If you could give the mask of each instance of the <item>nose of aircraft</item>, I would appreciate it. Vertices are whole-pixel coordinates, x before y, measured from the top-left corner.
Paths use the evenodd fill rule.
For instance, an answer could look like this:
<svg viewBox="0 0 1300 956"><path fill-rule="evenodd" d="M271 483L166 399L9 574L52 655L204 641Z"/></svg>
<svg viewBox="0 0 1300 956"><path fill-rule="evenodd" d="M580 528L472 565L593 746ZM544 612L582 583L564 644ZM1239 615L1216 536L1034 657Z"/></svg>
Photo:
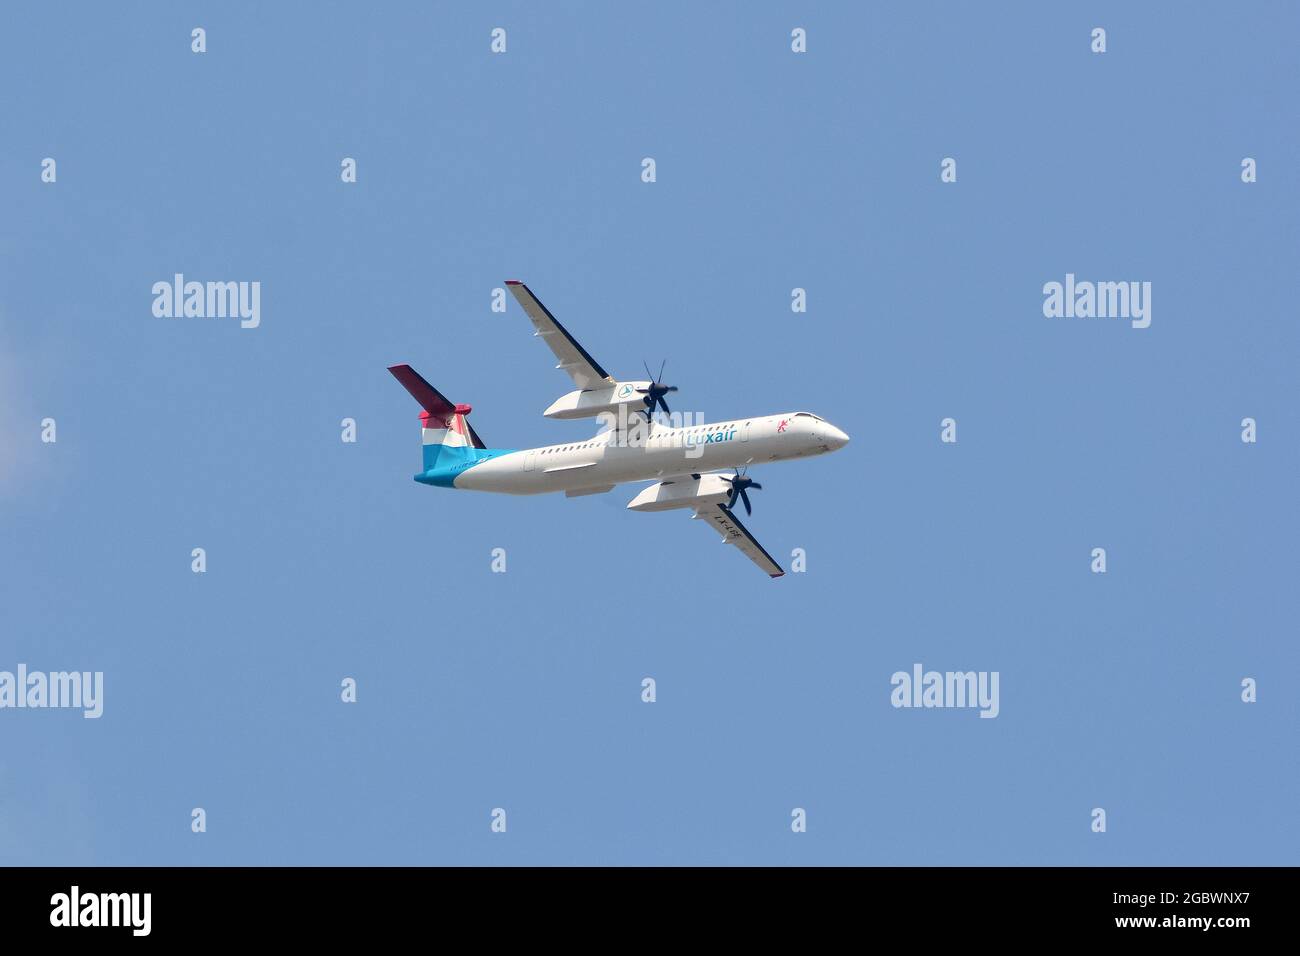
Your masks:
<svg viewBox="0 0 1300 956"><path fill-rule="evenodd" d="M840 429L827 423L825 436L827 445L833 450L837 450L847 444L850 440L848 435Z"/></svg>

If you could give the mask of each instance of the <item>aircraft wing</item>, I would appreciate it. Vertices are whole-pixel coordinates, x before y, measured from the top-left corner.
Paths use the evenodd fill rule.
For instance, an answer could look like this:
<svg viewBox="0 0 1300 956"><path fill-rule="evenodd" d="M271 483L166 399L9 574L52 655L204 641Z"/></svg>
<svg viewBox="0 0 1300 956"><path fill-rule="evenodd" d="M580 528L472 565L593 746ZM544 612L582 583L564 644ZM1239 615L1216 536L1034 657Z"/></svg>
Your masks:
<svg viewBox="0 0 1300 956"><path fill-rule="evenodd" d="M736 546L752 561L773 578L784 576L784 570L766 551L725 504L713 503L694 508L696 516L707 521L722 534L725 542Z"/></svg>
<svg viewBox="0 0 1300 956"><path fill-rule="evenodd" d="M524 283L509 279L506 284L533 324L537 336L542 337L560 363L557 367L565 371L579 389L593 389L616 384L614 380L553 316Z"/></svg>

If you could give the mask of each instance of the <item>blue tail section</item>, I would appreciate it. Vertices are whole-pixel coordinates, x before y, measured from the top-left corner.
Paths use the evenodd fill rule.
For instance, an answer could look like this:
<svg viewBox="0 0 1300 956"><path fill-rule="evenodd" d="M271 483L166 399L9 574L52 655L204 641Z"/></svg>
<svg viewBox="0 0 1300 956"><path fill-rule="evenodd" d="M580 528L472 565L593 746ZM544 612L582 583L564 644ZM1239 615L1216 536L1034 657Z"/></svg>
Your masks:
<svg viewBox="0 0 1300 956"><path fill-rule="evenodd" d="M443 487L454 487L455 478L473 465L509 452L502 449L488 449L465 418L472 410L470 406L450 402L408 365L396 365L388 369L424 409L420 416L422 423L423 471L414 477L418 482Z"/></svg>
<svg viewBox="0 0 1300 956"><path fill-rule="evenodd" d="M511 450L499 449L484 449L425 444L424 449L424 471L414 477L417 482L440 487L455 487L454 482L457 477L471 467L482 462L505 454L509 454Z"/></svg>

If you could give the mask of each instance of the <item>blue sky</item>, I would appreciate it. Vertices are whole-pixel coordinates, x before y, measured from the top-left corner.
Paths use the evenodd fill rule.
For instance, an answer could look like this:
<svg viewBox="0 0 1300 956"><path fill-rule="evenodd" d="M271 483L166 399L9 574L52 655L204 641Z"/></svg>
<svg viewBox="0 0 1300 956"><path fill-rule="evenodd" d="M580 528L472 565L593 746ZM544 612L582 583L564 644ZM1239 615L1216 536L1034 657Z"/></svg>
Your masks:
<svg viewBox="0 0 1300 956"><path fill-rule="evenodd" d="M0 518L0 669L104 671L104 712L0 710L0 862L23 864L1292 864L1297 863L1296 330L1295 11L1291 5L969 4L228 4L48 5L14 5L0 40ZM781 562L803 547L809 570L772 582L683 515L626 512L638 485L583 499L479 496L418 486L418 408L383 369L408 361L454 401L467 402L487 444L512 448L587 437L591 428L539 416L569 386L515 304L493 314L490 294L508 278L523 278L604 366L625 378L666 357L679 405L714 420L808 408L854 437L835 456L762 468L750 528ZM151 286L179 271L191 279L260 281L262 325L153 317ZM1152 324L1044 318L1042 286L1065 277L1152 282ZM1000 715L890 707L891 674L925 668L1000 672ZM1092 548L1107 548L1107 574L1089 572ZM342 157L358 160L358 183L340 182ZM957 419L957 444L939 442L942 418ZM1258 183L1240 181L1242 157L1258 160ZM808 53L790 52L792 28L808 30ZM489 832L492 808L507 809L508 832ZM942 158L957 159L957 183L939 182ZM345 676L358 680L357 704L338 699ZM1258 443L1240 441L1242 418L1257 419ZM792 288L807 289L808 312L790 312ZM207 549L207 573L190 572L192 548ZM191 808L206 809L207 833L190 832ZM657 160L657 183L640 182L643 156ZM207 29L207 53L190 52L193 27ZM508 30L504 56L488 50L496 26ZM57 159L57 183L41 183L42 158ZM340 442L342 418L357 420L358 442ZM1090 832L1092 808L1106 808L1107 833ZM490 572L495 547L507 548L508 573ZM1088 49L1095 26L1107 29L1107 53ZM807 810L808 832L791 833L792 808ZM1244 677L1258 680L1258 702L1240 701ZM57 420L57 444L39 441L45 417Z"/></svg>

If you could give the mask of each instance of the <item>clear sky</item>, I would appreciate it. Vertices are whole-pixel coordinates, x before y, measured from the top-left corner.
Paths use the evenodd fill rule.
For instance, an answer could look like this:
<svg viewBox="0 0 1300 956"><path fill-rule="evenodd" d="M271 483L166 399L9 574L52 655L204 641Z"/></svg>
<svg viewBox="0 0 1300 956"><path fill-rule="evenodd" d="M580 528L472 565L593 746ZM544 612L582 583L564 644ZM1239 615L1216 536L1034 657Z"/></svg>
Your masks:
<svg viewBox="0 0 1300 956"><path fill-rule="evenodd" d="M27 864L1297 864L1297 345L1296 8L1291 4L422 4L10 4L0 50L0 669L103 671L104 713L0 709L0 862ZM784 565L802 547L808 571L771 581L687 515L626 512L639 485L576 500L479 495L418 486L419 409L384 369L408 361L471 416L489 446L516 448L590 436L590 425L540 417L569 384L512 299L504 315L489 308L505 278L522 278L606 368L628 379L666 357L677 406L715 420L807 408L837 423L854 440L833 456L760 468L751 530ZM260 281L260 323L153 316L151 287L179 273L198 281ZM1151 324L1043 316L1044 283L1081 280L1151 282ZM1001 711L893 708L891 674L934 669L998 672ZM807 313L791 312L791 289L807 289ZM492 28L506 29L507 53L490 52ZM1107 29L1107 52L1090 51L1092 28ZM340 181L343 157L357 160L357 183ZM793 28L807 29L807 53L791 52ZM1258 182L1242 183L1242 158L1256 159ZM506 548L507 573L491 572L492 549ZM340 701L343 678L357 680L357 703Z"/></svg>

